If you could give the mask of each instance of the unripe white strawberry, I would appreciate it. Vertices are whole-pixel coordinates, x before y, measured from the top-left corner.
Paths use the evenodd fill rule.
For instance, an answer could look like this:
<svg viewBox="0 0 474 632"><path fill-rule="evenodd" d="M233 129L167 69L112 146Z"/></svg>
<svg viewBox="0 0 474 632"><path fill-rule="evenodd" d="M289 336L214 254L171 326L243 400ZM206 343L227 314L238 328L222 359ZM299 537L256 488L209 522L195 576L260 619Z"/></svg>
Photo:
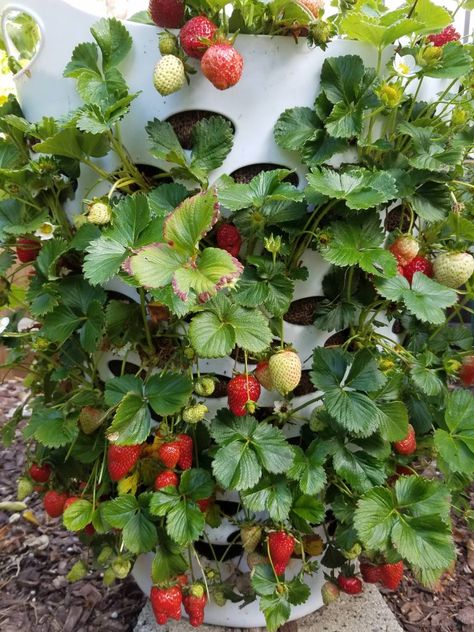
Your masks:
<svg viewBox="0 0 474 632"><path fill-rule="evenodd" d="M272 355L269 361L269 366L271 381L274 389L285 396L296 388L300 381L302 368L300 358L296 352L289 350L284 350Z"/></svg>
<svg viewBox="0 0 474 632"><path fill-rule="evenodd" d="M461 253L457 252L446 252L439 255L433 263L434 275L436 280L440 283L448 287L454 288L458 288L468 281L474 271L474 259L472 255L465 252Z"/></svg>
<svg viewBox="0 0 474 632"><path fill-rule="evenodd" d="M203 420L208 410L207 406L201 403L199 403L192 406L186 407L183 411L183 419L186 423L190 423L192 424L197 423Z"/></svg>
<svg viewBox="0 0 474 632"><path fill-rule="evenodd" d="M89 207L87 219L90 223L98 225L104 225L109 223L112 217L112 212L111 208L107 203L100 201L94 201Z"/></svg>
<svg viewBox="0 0 474 632"><path fill-rule="evenodd" d="M205 397L212 395L215 389L215 383L212 377L202 376L204 377L199 378L195 384L194 389L197 395Z"/></svg>
<svg viewBox="0 0 474 632"><path fill-rule="evenodd" d="M179 58L173 55L164 55L155 67L153 77L154 88L163 96L167 96L181 89L186 82L184 64Z"/></svg>
<svg viewBox="0 0 474 632"><path fill-rule="evenodd" d="M405 266L413 260L417 255L419 251L419 245L416 239L410 235L402 235L396 239L389 249L396 258L400 265Z"/></svg>

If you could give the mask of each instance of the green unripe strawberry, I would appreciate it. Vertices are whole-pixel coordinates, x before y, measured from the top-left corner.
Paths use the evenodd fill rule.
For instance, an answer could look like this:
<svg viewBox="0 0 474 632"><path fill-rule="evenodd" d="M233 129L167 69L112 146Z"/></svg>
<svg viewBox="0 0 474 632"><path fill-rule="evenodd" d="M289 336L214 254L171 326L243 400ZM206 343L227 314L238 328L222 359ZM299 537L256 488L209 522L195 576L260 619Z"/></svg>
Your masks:
<svg viewBox="0 0 474 632"><path fill-rule="evenodd" d="M87 219L91 223L97 225L103 225L107 224L111 221L112 215L112 210L110 206L106 203L102 201L98 200L90 204Z"/></svg>
<svg viewBox="0 0 474 632"><path fill-rule="evenodd" d="M226 598L223 590L221 589L215 589L213 593L213 599L217 606L222 607L227 603L227 599Z"/></svg>
<svg viewBox="0 0 474 632"><path fill-rule="evenodd" d="M79 425L82 431L83 432L88 435L93 433L101 424L103 420L103 412L93 407L87 406L81 409L79 417Z"/></svg>
<svg viewBox="0 0 474 632"><path fill-rule="evenodd" d="M83 560L79 560L71 568L65 578L71 583L82 580L88 573L88 568Z"/></svg>
<svg viewBox="0 0 474 632"><path fill-rule="evenodd" d="M33 483L27 478L22 477L18 479L17 488L17 500L22 501L33 492Z"/></svg>
<svg viewBox="0 0 474 632"><path fill-rule="evenodd" d="M97 558L97 562L101 565L105 564L110 560L114 553L113 549L109 546L104 546L106 547L103 547L99 554Z"/></svg>
<svg viewBox="0 0 474 632"><path fill-rule="evenodd" d="M159 36L159 50L162 55L177 55L178 51L178 41L175 35L168 31L162 31Z"/></svg>
<svg viewBox="0 0 474 632"><path fill-rule="evenodd" d="M125 579L131 571L131 564L130 560L128 560L122 557L118 557L112 562L111 566L116 578L121 579Z"/></svg>
<svg viewBox="0 0 474 632"><path fill-rule="evenodd" d="M271 356L269 362L269 367L272 385L275 390L285 396L297 387L301 379L301 373L302 369L301 360L296 352L289 350L285 350Z"/></svg>
<svg viewBox="0 0 474 632"><path fill-rule="evenodd" d="M114 572L112 568L109 568L104 571L103 578L103 583L105 586L109 586L113 585L116 579L115 573Z"/></svg>
<svg viewBox="0 0 474 632"><path fill-rule="evenodd" d="M184 422L194 424L203 420L208 410L207 406L199 402L198 404L185 408L182 415Z"/></svg>
<svg viewBox="0 0 474 632"><path fill-rule="evenodd" d="M156 90L163 96L167 96L180 90L184 85L186 80L183 62L177 57L173 55L164 55L155 67L153 77L153 83Z"/></svg>
<svg viewBox="0 0 474 632"><path fill-rule="evenodd" d="M195 393L200 396L205 397L212 395L215 389L215 385L214 380L210 377L204 376L199 379L195 384L194 389Z"/></svg>
<svg viewBox="0 0 474 632"><path fill-rule="evenodd" d="M362 548L360 544L359 543L355 543L349 550L344 550L343 553L344 557L349 560L353 560L358 558L362 552Z"/></svg>
<svg viewBox="0 0 474 632"><path fill-rule="evenodd" d="M458 288L468 281L474 271L474 259L472 255L465 252L461 253L457 252L447 252L439 255L435 260L433 264L434 275L436 280L443 285L453 288Z"/></svg>
<svg viewBox="0 0 474 632"><path fill-rule="evenodd" d="M321 593L324 605L328 605L334 602L339 599L340 593L339 588L332 582L327 581L321 588Z"/></svg>

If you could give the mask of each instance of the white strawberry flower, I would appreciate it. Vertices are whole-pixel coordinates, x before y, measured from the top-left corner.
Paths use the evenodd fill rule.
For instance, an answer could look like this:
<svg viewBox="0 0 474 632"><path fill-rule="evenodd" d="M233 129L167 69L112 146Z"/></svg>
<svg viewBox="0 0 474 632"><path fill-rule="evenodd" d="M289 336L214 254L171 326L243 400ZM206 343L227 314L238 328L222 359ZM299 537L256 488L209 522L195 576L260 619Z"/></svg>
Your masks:
<svg viewBox="0 0 474 632"><path fill-rule="evenodd" d="M402 56L396 53L394 58L393 65L395 72L399 75L405 77L410 77L415 76L417 72L421 69L416 63L416 61L413 55L406 55Z"/></svg>
<svg viewBox="0 0 474 632"><path fill-rule="evenodd" d="M7 328L10 322L10 320L8 317L4 317L0 319L0 334L4 332Z"/></svg>
<svg viewBox="0 0 474 632"><path fill-rule="evenodd" d="M51 240L54 236L54 232L57 227L49 222L45 222L35 231L34 235L42 241Z"/></svg>

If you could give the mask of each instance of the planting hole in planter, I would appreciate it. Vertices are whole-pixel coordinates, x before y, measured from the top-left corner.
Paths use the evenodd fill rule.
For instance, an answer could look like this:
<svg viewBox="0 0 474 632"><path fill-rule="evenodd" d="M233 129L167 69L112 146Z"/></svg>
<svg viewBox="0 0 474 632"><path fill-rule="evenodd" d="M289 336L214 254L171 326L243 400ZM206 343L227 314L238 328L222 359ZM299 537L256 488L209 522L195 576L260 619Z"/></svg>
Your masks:
<svg viewBox="0 0 474 632"><path fill-rule="evenodd" d="M127 361L124 363L120 360L110 360L108 363L108 368L116 378L122 375L136 375L140 368L136 365Z"/></svg>
<svg viewBox="0 0 474 632"><path fill-rule="evenodd" d="M195 543L196 550L210 561L217 559L223 562L241 556L243 552L242 546L237 544L210 544L201 540Z"/></svg>
<svg viewBox="0 0 474 632"><path fill-rule="evenodd" d="M170 116L166 120L173 128L183 149L191 150L193 146L193 131L194 127L199 121L206 120L214 116L219 116L225 119L230 125L232 129L232 133L235 134L235 126L230 119L219 113L205 110L197 110L189 110L177 113Z"/></svg>
<svg viewBox="0 0 474 632"><path fill-rule="evenodd" d="M317 297L309 297L296 300L291 303L288 311L284 316L285 323L286 322L297 325L306 326L314 324L314 315L317 308L322 301L326 299L322 296Z"/></svg>
<svg viewBox="0 0 474 632"><path fill-rule="evenodd" d="M140 163L136 163L135 166L148 183L149 182L152 186L157 186L161 184L168 184L173 182L173 179L162 169L154 165ZM136 184L132 184L129 188L133 191L139 191L140 189Z"/></svg>
<svg viewBox="0 0 474 632"><path fill-rule="evenodd" d="M238 168L229 175L238 183L247 184L257 175L262 172L271 171L279 169L290 169L292 168L282 164L262 163L257 163ZM283 180L297 187L299 183L299 178L296 173L292 172Z"/></svg>

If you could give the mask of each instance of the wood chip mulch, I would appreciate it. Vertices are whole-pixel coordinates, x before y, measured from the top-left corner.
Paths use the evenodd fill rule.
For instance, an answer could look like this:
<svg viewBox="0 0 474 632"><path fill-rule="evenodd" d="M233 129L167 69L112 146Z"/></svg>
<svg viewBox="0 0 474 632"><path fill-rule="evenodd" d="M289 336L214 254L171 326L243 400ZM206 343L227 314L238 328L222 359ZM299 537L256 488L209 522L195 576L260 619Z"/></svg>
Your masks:
<svg viewBox="0 0 474 632"><path fill-rule="evenodd" d="M0 632L116 632L128 632L134 629L139 614L145 603L145 597L132 579L117 583L110 588L104 587L99 572L92 573L84 580L72 584L67 581L66 575L72 565L84 555L84 548L77 538L63 529L60 520L53 520L44 514L40 500L36 494L25 500L38 522L37 525L25 519L21 513L0 512ZM23 469L24 458L20 431L10 449L0 445L0 501L16 501L16 481ZM9 380L0 386L0 427L7 420L9 411L17 405L24 392L19 382Z"/></svg>
<svg viewBox="0 0 474 632"><path fill-rule="evenodd" d="M67 571L85 552L77 538L63 529L59 520L51 520L43 512L40 499L35 494L26 501L38 524L26 520L21 513L11 514L0 511L0 628L1 632L122 632L132 631L146 599L131 578L110 588L104 587L99 572L92 573L84 580L71 585L66 579ZM436 590L429 590L419 586L407 572L401 587L396 593L381 590L384 597L406 632L474 632L474 537L465 525L455 519L455 539L458 550L458 558L454 574L445 576ZM16 501L16 481L23 469L24 458L20 430L11 448L0 447L0 501ZM6 380L0 387L0 426L8 419L8 413L24 395L21 383L13 380ZM474 487L471 496L474 504Z"/></svg>

